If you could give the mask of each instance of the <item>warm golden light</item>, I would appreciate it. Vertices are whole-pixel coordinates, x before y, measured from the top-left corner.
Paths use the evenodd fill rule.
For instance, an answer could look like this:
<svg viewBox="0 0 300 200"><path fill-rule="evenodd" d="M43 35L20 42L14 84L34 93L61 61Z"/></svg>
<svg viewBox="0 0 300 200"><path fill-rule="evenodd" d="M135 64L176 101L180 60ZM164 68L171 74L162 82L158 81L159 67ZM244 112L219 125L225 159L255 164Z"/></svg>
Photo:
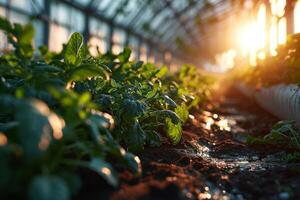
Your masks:
<svg viewBox="0 0 300 200"><path fill-rule="evenodd" d="M111 174L111 170L109 168L105 167L104 166L101 170L102 173L106 175L110 175Z"/></svg>
<svg viewBox="0 0 300 200"><path fill-rule="evenodd" d="M258 42L258 48L263 49L261 48L265 48L266 42L266 8L265 4L261 4L258 11L257 20L257 27L256 27L258 32L257 35L257 40L258 38L257 44Z"/></svg>
<svg viewBox="0 0 300 200"><path fill-rule="evenodd" d="M281 17L284 15L285 11L284 11L286 3L286 0L270 0L271 6L271 11L274 16Z"/></svg>
<svg viewBox="0 0 300 200"><path fill-rule="evenodd" d="M259 52L257 55L258 59L262 60L266 58L266 56L265 52Z"/></svg>
<svg viewBox="0 0 300 200"><path fill-rule="evenodd" d="M286 42L287 36L287 22L285 17L282 17L278 22L278 44L284 44Z"/></svg>
<svg viewBox="0 0 300 200"><path fill-rule="evenodd" d="M255 66L256 64L256 53L259 48L262 44L260 38L259 40L260 36L258 29L256 27L257 23L253 22L247 25L243 25L245 26L240 30L239 37L239 39L243 54L243 56L248 56L249 60L249 64L252 66Z"/></svg>
<svg viewBox="0 0 300 200"><path fill-rule="evenodd" d="M225 71L234 67L235 63L234 61L237 53L236 52L234 49L230 49L220 54L216 55L215 59L216 61L217 66L219 66L219 71Z"/></svg>
<svg viewBox="0 0 300 200"><path fill-rule="evenodd" d="M276 51L277 43L277 26L276 19L274 16L271 20L270 33L270 54L274 56L278 53Z"/></svg>
<svg viewBox="0 0 300 200"><path fill-rule="evenodd" d="M294 10L294 33L299 33L300 31L300 0L298 0L296 3Z"/></svg>
<svg viewBox="0 0 300 200"><path fill-rule="evenodd" d="M62 138L63 136L63 132L62 130L65 126L65 121L61 118L56 115L57 114L51 113L48 117L48 119L53 131L53 137L58 140Z"/></svg>
<svg viewBox="0 0 300 200"><path fill-rule="evenodd" d="M267 41L266 26L266 12L267 12L265 4L261 4L258 9L257 16L255 20L249 21L245 23L240 27L242 27L239 32L238 35L239 39L239 43L241 47L242 56L248 56L250 65L255 66L259 51L260 53L259 59L264 59L265 56L262 56L263 51L262 53L261 51L265 49Z"/></svg>
<svg viewBox="0 0 300 200"><path fill-rule="evenodd" d="M258 40L257 34L256 27L254 22L246 24L240 29L239 34L239 42L242 48L243 49L247 51L245 52L249 52L252 50L257 48Z"/></svg>
<svg viewBox="0 0 300 200"><path fill-rule="evenodd" d="M234 62L240 62L245 64L244 60L246 60L246 64L253 66L257 65L258 60L262 60L266 59L269 55L274 56L278 55L276 50L278 45L282 45L286 43L287 39L288 27L288 19L285 15L285 11L286 7L288 1L284 0L268 0L270 4L270 13L267 7L268 2L261 3L254 7L257 9L255 14L249 13L249 16L241 15L241 19L235 29L236 37L234 41L235 48L233 49L236 53L235 58L233 61ZM297 0L295 5L294 12L294 32L296 33L300 32L300 0ZM224 63L223 55L227 57L227 51L224 52L216 56L216 63L220 60ZM236 65L235 63L232 65Z"/></svg>
<svg viewBox="0 0 300 200"><path fill-rule="evenodd" d="M219 125L220 130L230 131L231 129L229 125L229 123L227 119L220 119L217 123L218 127Z"/></svg>

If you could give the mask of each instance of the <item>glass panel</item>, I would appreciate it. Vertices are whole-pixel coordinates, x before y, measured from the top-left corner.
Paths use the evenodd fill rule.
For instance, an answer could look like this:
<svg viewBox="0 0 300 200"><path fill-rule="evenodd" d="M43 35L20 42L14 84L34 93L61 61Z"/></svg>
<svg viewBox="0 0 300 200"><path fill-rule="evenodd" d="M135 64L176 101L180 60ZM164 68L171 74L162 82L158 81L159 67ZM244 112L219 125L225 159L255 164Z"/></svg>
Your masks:
<svg viewBox="0 0 300 200"><path fill-rule="evenodd" d="M147 9L145 9L143 13L135 23L136 25L136 27L143 27L144 23L149 23L147 22L151 23L152 22L148 19L151 19L151 16L153 16L153 14L151 10Z"/></svg>
<svg viewBox="0 0 300 200"><path fill-rule="evenodd" d="M163 25L166 27L161 28L159 31L160 34L164 34L161 37L162 41L163 40L169 37L169 35L178 35L179 31L181 31L180 26L180 24L175 21L173 22L168 22L171 24L167 24Z"/></svg>
<svg viewBox="0 0 300 200"><path fill-rule="evenodd" d="M58 23L65 24L69 24L70 20L70 8L63 4L56 3L52 3L54 4L51 4L51 19L57 21Z"/></svg>
<svg viewBox="0 0 300 200"><path fill-rule="evenodd" d="M109 30L109 28L107 24L100 21L96 19L92 18L90 21L90 33L93 35L97 36L101 38L107 37Z"/></svg>
<svg viewBox="0 0 300 200"><path fill-rule="evenodd" d="M147 44L142 44L141 48L140 49L140 58L139 59L144 62L147 62L147 53L148 49L146 45Z"/></svg>
<svg viewBox="0 0 300 200"><path fill-rule="evenodd" d="M9 13L9 20L14 23L17 23L24 24L28 23L28 16L15 12L11 11Z"/></svg>
<svg viewBox="0 0 300 200"><path fill-rule="evenodd" d="M7 42L7 38L3 31L0 31L0 38L1 42L0 45L0 50L6 49L8 45Z"/></svg>
<svg viewBox="0 0 300 200"><path fill-rule="evenodd" d="M32 0L33 4L38 7L40 8L44 8L45 6L44 7L45 0Z"/></svg>
<svg viewBox="0 0 300 200"><path fill-rule="evenodd" d="M6 9L0 6L0 16L2 17L6 17L6 11L7 13Z"/></svg>
<svg viewBox="0 0 300 200"><path fill-rule="evenodd" d="M79 32L83 32L85 24L84 15L83 13L75 9L70 7L63 4L57 3L53 3L55 4L51 4L51 19L59 23L59 24L69 28L71 32L75 32L75 31Z"/></svg>
<svg viewBox="0 0 300 200"><path fill-rule="evenodd" d="M74 1L82 5L87 6L90 2L92 0L76 0Z"/></svg>
<svg viewBox="0 0 300 200"><path fill-rule="evenodd" d="M111 0L100 0L100 2L97 2L98 6L98 8L100 11L104 11L105 7L106 8L111 4L113 4L113 1Z"/></svg>
<svg viewBox="0 0 300 200"><path fill-rule="evenodd" d="M26 0L31 2L30 4L32 11L32 13L37 14L43 11L44 7L44 0Z"/></svg>
<svg viewBox="0 0 300 200"><path fill-rule="evenodd" d="M78 32L83 32L85 24L85 21L83 13L74 9L73 8L70 12L71 15L70 20L71 31L73 32L77 31Z"/></svg>
<svg viewBox="0 0 300 200"><path fill-rule="evenodd" d="M104 8L104 10L103 10L106 16L112 17L115 13L116 11L122 3L122 0L114 0L113 2L112 0L108 7Z"/></svg>
<svg viewBox="0 0 300 200"><path fill-rule="evenodd" d="M32 12L32 9L30 0L10 0L10 3L12 7L15 7L22 10L26 11L30 13Z"/></svg>
<svg viewBox="0 0 300 200"><path fill-rule="evenodd" d="M107 46L105 41L104 40L94 36L92 36L89 41L90 49L90 51L93 56L97 56L98 52L99 50L100 52L101 53L105 53L107 50ZM98 51L97 49L98 47Z"/></svg>
<svg viewBox="0 0 300 200"><path fill-rule="evenodd" d="M126 38L125 32L120 29L116 29L113 31L113 35L112 39L113 43L116 43L122 45L125 43L125 36Z"/></svg>
<svg viewBox="0 0 300 200"><path fill-rule="evenodd" d="M124 14L117 15L116 20L116 21L120 23L129 24L133 19L139 11L143 4L140 3L136 0L130 0L128 3L128 4L125 9Z"/></svg>
<svg viewBox="0 0 300 200"><path fill-rule="evenodd" d="M163 53L162 53L159 51L155 51L154 54L155 58L155 62L158 67L160 67L162 65L163 59Z"/></svg>
<svg viewBox="0 0 300 200"><path fill-rule="evenodd" d="M132 52L130 59L133 60L135 60L139 58L137 57L138 55L139 42L135 37L131 37L130 36L129 41L128 47L131 48Z"/></svg>
<svg viewBox="0 0 300 200"><path fill-rule="evenodd" d="M157 26L161 25L166 18L168 16L172 16L172 14L170 10L168 9L165 10L159 14L152 23L151 27L155 30L159 29L159 27Z"/></svg>
<svg viewBox="0 0 300 200"><path fill-rule="evenodd" d="M61 51L63 47L63 43L67 42L69 35L69 31L65 27L52 23L50 26L50 34L49 38L51 42L50 41L49 48L52 51L58 52Z"/></svg>
<svg viewBox="0 0 300 200"><path fill-rule="evenodd" d="M148 60L149 63L155 63L155 57L152 51L149 55Z"/></svg>
<svg viewBox="0 0 300 200"><path fill-rule="evenodd" d="M0 49L6 49L7 47L7 38L2 30L1 32L0 30L0 42L1 40L0 45ZM6 13L5 9L2 7L0 7L0 15L3 17L5 17L5 13Z"/></svg>
<svg viewBox="0 0 300 200"><path fill-rule="evenodd" d="M189 5L190 1L191 2L193 1L185 0L174 0L176 1L172 1L172 7L177 11L179 11Z"/></svg>
<svg viewBox="0 0 300 200"><path fill-rule="evenodd" d="M44 34L43 27L44 29L44 25L42 21L36 20L33 23L33 25L35 29L35 37L34 44L36 48L42 45L43 45Z"/></svg>

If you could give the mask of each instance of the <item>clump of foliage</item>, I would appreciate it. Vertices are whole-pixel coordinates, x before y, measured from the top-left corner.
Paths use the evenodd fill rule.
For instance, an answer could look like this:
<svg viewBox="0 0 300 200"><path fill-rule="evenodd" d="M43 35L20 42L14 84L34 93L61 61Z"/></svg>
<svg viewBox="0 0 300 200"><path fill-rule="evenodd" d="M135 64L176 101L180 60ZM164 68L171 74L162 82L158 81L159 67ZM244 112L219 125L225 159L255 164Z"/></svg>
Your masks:
<svg viewBox="0 0 300 200"><path fill-rule="evenodd" d="M172 144L176 144L180 141L182 125L188 116L188 109L198 104L200 100L208 94L206 86L209 82L195 71L194 67L186 66L176 75L169 74L166 67L158 68L151 64L145 64L141 61L133 62L129 61L131 50L127 48L118 55L108 53L94 57L90 54L88 48L83 42L82 36L78 33L73 33L61 52L55 53L48 51L47 47L42 46L37 53L32 46L34 31L31 25L10 24L6 19L0 18L0 29L6 33L8 40L13 46L13 50L0 56L0 187L1 191L0 198L21 199L26 193L29 199L69 199L78 192L81 184L79 175L75 172L79 168L85 168L96 172L112 186L118 186L118 177L115 165L130 168L136 175L142 171L139 158L130 152L136 152L142 150L145 145L160 146L163 137L167 137Z"/></svg>
<svg viewBox="0 0 300 200"><path fill-rule="evenodd" d="M287 120L289 121L280 121L273 126L269 134L265 135L263 138L259 138L250 136L248 136L247 141L248 143L253 144L268 144L281 146L287 148L293 149L293 153L291 153L284 157L283 159L288 162L300 159L300 135L296 127L295 126L295 121Z"/></svg>

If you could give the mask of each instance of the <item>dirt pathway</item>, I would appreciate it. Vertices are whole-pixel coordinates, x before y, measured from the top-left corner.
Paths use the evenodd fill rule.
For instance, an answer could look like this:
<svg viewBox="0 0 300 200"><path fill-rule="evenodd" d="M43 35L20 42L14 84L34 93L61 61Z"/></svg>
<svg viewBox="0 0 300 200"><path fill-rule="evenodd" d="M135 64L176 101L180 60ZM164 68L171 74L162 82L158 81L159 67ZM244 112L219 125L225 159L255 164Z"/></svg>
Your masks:
<svg viewBox="0 0 300 200"><path fill-rule="evenodd" d="M107 197L114 199L196 199L300 199L300 164L283 164L280 160L283 152L267 145L255 147L245 144L247 134L255 135L266 134L274 123L279 121L262 110L256 105L231 88L224 93L215 95L217 97L207 104L203 112L195 113L190 118L189 122L185 127L182 142L176 146L166 144L159 148L149 148L140 155L143 165L143 175L137 178L128 173L123 173L121 186L118 190L108 192Z"/></svg>

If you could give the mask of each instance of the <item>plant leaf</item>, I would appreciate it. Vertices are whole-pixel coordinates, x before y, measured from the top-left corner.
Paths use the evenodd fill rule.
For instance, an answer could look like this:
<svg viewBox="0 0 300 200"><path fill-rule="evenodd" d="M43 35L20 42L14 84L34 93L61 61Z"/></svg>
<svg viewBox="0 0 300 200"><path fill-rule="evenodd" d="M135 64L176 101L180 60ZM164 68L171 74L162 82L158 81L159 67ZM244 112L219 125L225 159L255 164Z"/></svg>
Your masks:
<svg viewBox="0 0 300 200"><path fill-rule="evenodd" d="M124 48L123 52L121 52L118 56L118 60L119 58L120 63L123 63L121 64L128 62L131 54L131 49L130 49L126 47L127 48Z"/></svg>
<svg viewBox="0 0 300 200"><path fill-rule="evenodd" d="M178 115L182 122L186 122L187 118L188 120L189 113L188 109L185 104L182 104L182 105L175 108L175 113Z"/></svg>
<svg viewBox="0 0 300 200"><path fill-rule="evenodd" d="M129 151L136 152L140 151L142 150L145 143L145 139L146 139L145 133L141 127L138 121L139 120L135 120L134 124L132 127L129 131L126 138L127 143Z"/></svg>
<svg viewBox="0 0 300 200"><path fill-rule="evenodd" d="M173 121L169 118L168 118L166 119L165 120L165 127L166 133L168 138L170 139L171 143L175 145L179 143L181 138L182 132L182 130L181 123L175 124L171 122Z"/></svg>
<svg viewBox="0 0 300 200"><path fill-rule="evenodd" d="M163 97L166 103L172 107L175 107L173 108L177 107L177 105L174 100L172 100L168 95L164 95L161 97Z"/></svg>
<svg viewBox="0 0 300 200"><path fill-rule="evenodd" d="M84 80L90 77L93 77L102 75L103 73L102 69L93 64L83 64L73 69L69 72L69 76L68 81L75 81Z"/></svg>
<svg viewBox="0 0 300 200"><path fill-rule="evenodd" d="M65 48L64 57L65 62L69 65L75 65L75 66L79 65L82 61L83 57L82 56L84 49L82 48L83 44L83 38L81 34L77 32L76 32L72 34Z"/></svg>
<svg viewBox="0 0 300 200"><path fill-rule="evenodd" d="M154 116L159 120L157 121L162 121L167 118L171 119L172 123L177 124L181 121L179 116L174 112L170 110L157 110L159 111L155 111L151 113L150 112L150 116Z"/></svg>
<svg viewBox="0 0 300 200"><path fill-rule="evenodd" d="M104 161L102 158L98 157L93 157L89 164L89 168L94 171L98 173L101 176L111 185L115 187L118 185L118 179L115 172L113 170L110 164Z"/></svg>
<svg viewBox="0 0 300 200"><path fill-rule="evenodd" d="M50 136L52 130L50 124L49 124L47 115L51 113L47 105L41 101L37 100L33 100L28 103L23 103L17 106L16 120L19 122L18 131L20 142L24 149L25 153L29 158L32 156L36 156L40 154L42 150L46 150L51 140L51 134Z"/></svg>

